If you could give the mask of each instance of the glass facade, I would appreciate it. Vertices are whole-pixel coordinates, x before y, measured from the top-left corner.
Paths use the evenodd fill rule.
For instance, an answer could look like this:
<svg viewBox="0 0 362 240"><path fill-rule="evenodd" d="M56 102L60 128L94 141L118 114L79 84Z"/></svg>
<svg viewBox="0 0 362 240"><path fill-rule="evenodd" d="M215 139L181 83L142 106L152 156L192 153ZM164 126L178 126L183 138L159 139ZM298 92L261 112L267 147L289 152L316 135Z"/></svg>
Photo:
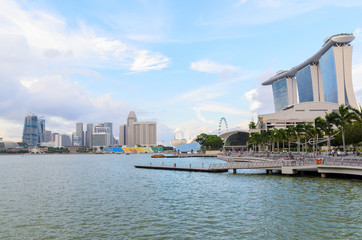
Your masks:
<svg viewBox="0 0 362 240"><path fill-rule="evenodd" d="M33 146L37 146L38 142L38 117L33 115L29 115L25 117L23 135L23 142L27 144L31 147Z"/></svg>
<svg viewBox="0 0 362 240"><path fill-rule="evenodd" d="M298 90L299 100L300 103L304 102L308 102L313 101L313 91L311 74L310 65L309 65L297 72L296 77Z"/></svg>
<svg viewBox="0 0 362 240"><path fill-rule="evenodd" d="M243 146L247 145L247 142L249 138L249 133L247 132L238 132L234 134L233 134L226 139L224 146Z"/></svg>
<svg viewBox="0 0 362 240"><path fill-rule="evenodd" d="M337 84L336 72L334 55L333 48L332 46L326 53L322 55L319 61L321 72L323 84L324 94L324 100L325 102L329 102L338 103Z"/></svg>
<svg viewBox="0 0 362 240"><path fill-rule="evenodd" d="M273 93L274 99L275 111L277 112L281 111L284 107L288 105L288 93L286 77L281 79L273 83L272 86Z"/></svg>

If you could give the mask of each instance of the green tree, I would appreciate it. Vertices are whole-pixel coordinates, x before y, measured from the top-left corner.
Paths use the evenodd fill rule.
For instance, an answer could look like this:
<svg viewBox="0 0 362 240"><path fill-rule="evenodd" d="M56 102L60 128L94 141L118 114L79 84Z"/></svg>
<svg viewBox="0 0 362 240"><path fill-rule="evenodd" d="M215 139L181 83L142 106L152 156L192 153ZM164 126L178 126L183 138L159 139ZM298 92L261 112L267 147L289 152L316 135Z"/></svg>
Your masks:
<svg viewBox="0 0 362 240"><path fill-rule="evenodd" d="M329 113L326 113L325 118L326 119L320 118L322 117L317 117L315 120L316 127L320 129L325 136L327 136L327 142L328 152L332 151L331 150L331 138L335 131L333 129L331 119L332 121L332 119Z"/></svg>
<svg viewBox="0 0 362 240"><path fill-rule="evenodd" d="M215 135L208 135L204 133L201 134L196 137L196 140L203 148L217 150L217 149L221 149L223 146L223 142L221 138L219 136Z"/></svg>
<svg viewBox="0 0 362 240"><path fill-rule="evenodd" d="M361 122L362 122L362 107L360 104L358 109L352 108L350 109L354 112L354 116L353 118L358 121Z"/></svg>
<svg viewBox="0 0 362 240"><path fill-rule="evenodd" d="M350 125L352 121L353 118L354 120L355 114L349 110L352 108L343 104L339 107L338 112L332 112L331 114L331 118L334 125L340 130L342 139L343 147L344 154L346 154L345 132L345 129L349 123Z"/></svg>
<svg viewBox="0 0 362 240"><path fill-rule="evenodd" d="M286 131L286 135L288 142L288 150L290 153L290 147L292 139L296 136L296 130L294 126L288 126L287 130Z"/></svg>
<svg viewBox="0 0 362 240"><path fill-rule="evenodd" d="M314 126L310 123L303 122L304 134L304 143L305 141L304 146L305 153L306 152L308 151L308 147L307 142L309 139L314 137L315 129L314 131Z"/></svg>
<svg viewBox="0 0 362 240"><path fill-rule="evenodd" d="M249 124L249 129L256 129L256 125L254 121L251 121Z"/></svg>
<svg viewBox="0 0 362 240"><path fill-rule="evenodd" d="M198 135L196 139L196 143L197 141L202 147L204 144L207 140L209 136L205 133L201 133L203 134Z"/></svg>
<svg viewBox="0 0 362 240"><path fill-rule="evenodd" d="M304 131L304 124L302 123L298 123L295 128L295 131L297 139L297 150L299 154L300 152L301 138L302 138Z"/></svg>

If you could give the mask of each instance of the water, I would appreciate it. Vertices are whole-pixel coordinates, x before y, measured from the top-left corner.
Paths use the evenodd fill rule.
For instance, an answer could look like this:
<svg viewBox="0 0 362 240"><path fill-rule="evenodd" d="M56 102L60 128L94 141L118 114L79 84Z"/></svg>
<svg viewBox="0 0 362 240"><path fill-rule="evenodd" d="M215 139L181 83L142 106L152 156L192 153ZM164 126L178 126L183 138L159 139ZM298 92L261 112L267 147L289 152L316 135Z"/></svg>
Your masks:
<svg viewBox="0 0 362 240"><path fill-rule="evenodd" d="M176 161L178 166L201 166L201 164L220 163L217 159L196 158L184 159L151 159L149 155L28 155L26 156L0 156L0 239L362 239L362 189L361 180L311 177L292 177L277 175L258 174L264 171L245 171L241 174L223 173L206 173L135 169L134 164L166 164L171 165Z"/></svg>

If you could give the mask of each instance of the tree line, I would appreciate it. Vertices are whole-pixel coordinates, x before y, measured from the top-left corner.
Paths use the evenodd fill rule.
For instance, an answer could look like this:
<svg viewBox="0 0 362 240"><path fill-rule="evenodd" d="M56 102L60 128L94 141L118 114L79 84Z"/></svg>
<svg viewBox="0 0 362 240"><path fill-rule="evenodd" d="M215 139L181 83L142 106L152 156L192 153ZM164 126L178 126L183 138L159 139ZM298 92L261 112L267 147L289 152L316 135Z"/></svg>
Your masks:
<svg viewBox="0 0 362 240"><path fill-rule="evenodd" d="M320 117L315 118L314 123L308 123L304 122L298 123L294 126L289 126L285 129L262 130L260 133L251 133L249 140L249 146L255 151L264 151L267 149L280 152L280 148L285 149L287 144L288 151L291 151L291 144L296 143L298 152L303 151L317 151L318 149L319 139L326 138L329 153L331 150L331 145L336 146L343 146L343 150L346 155L346 144L351 144L355 147L359 145L362 141L362 108L361 106L357 109L342 104L336 112L326 113L324 118ZM256 125L253 121L249 125L249 129L255 129Z"/></svg>

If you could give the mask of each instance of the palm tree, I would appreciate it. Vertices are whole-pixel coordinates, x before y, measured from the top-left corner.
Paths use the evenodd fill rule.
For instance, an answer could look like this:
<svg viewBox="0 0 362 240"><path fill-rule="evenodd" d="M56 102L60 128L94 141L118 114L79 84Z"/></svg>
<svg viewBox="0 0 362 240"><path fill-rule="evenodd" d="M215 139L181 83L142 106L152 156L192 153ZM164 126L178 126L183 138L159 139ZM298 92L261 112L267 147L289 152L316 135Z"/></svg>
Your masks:
<svg viewBox="0 0 362 240"><path fill-rule="evenodd" d="M303 122L304 128L304 132L305 148L305 152L307 152L308 148L307 144L307 140L308 140L314 136L314 126L310 123ZM310 138L307 137L310 136Z"/></svg>
<svg viewBox="0 0 362 240"><path fill-rule="evenodd" d="M354 119L360 122L362 121L362 106L360 105L359 104L359 109L351 108L351 109L354 113L355 117L354 115Z"/></svg>
<svg viewBox="0 0 362 240"><path fill-rule="evenodd" d="M286 139L286 130L284 129L279 129L280 134L282 139L282 147L284 152L285 147L284 146L284 142Z"/></svg>
<svg viewBox="0 0 362 240"><path fill-rule="evenodd" d="M324 129L326 128L326 121L320 117L316 117L314 121L315 137L315 145L314 145L316 152L318 149L318 138L323 136Z"/></svg>
<svg viewBox="0 0 362 240"><path fill-rule="evenodd" d="M268 147L269 152L272 148L274 150L272 146L269 150L269 145L274 143L273 137L274 139L274 134L273 130L267 129L266 133L267 132L268 143L267 141Z"/></svg>
<svg viewBox="0 0 362 240"><path fill-rule="evenodd" d="M267 145L268 139L268 135L267 131L263 130L261 133L261 142L263 151L265 151L265 145Z"/></svg>
<svg viewBox="0 0 362 240"><path fill-rule="evenodd" d="M296 135L296 131L294 126L288 126L287 131L286 129L286 134L288 141L288 150L290 153L290 145L291 141Z"/></svg>
<svg viewBox="0 0 362 240"><path fill-rule="evenodd" d="M332 118L330 114L326 112L325 119L319 117L315 119L316 125L327 137L327 142L328 150L329 154L331 150L331 137L334 133L335 132L332 127Z"/></svg>
<svg viewBox="0 0 362 240"><path fill-rule="evenodd" d="M299 154L300 152L300 143L302 135L304 131L304 124L302 123L298 123L295 128L295 132L297 137L297 150Z"/></svg>
<svg viewBox="0 0 362 240"><path fill-rule="evenodd" d="M339 107L338 112L332 112L331 115L330 113L333 124L341 131L342 137L343 146L344 154L346 154L345 139L345 129L348 124L351 124L352 120L355 116L355 113L351 112L350 110L351 108L343 104Z"/></svg>

